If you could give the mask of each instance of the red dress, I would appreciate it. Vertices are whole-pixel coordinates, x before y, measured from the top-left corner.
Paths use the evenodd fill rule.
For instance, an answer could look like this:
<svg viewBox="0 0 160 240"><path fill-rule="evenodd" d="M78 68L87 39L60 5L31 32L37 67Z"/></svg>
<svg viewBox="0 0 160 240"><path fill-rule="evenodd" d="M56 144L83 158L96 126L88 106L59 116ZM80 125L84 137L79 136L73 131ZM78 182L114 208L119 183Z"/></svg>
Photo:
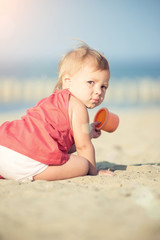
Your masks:
<svg viewBox="0 0 160 240"><path fill-rule="evenodd" d="M73 133L70 127L69 114L69 101L71 93L66 89L62 90L57 90L50 96L41 100L35 107L31 108L27 111L26 115L21 118L21 120L15 120L10 122L6 122L0 126L0 145L7 147L15 151L25 155L33 159L45 164L50 165L61 165L68 161L69 157L68 153L73 144L74 144Z"/></svg>

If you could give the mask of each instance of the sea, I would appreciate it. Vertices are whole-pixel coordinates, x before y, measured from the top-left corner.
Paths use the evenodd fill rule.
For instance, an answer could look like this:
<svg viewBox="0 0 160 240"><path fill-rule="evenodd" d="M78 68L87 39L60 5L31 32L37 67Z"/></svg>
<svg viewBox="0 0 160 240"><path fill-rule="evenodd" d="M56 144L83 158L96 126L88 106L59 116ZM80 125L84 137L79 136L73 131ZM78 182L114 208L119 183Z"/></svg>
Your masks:
<svg viewBox="0 0 160 240"><path fill-rule="evenodd" d="M32 61L23 62L25 61L10 63L0 63L0 113L3 113L13 111L18 111L23 109L27 109L33 106L42 98L47 96L52 93L58 77L57 64L58 60L42 61ZM107 106L109 108L131 108L160 107L160 60L153 60L143 59L145 60L110 61L111 76L109 89L107 91L106 98L101 107Z"/></svg>

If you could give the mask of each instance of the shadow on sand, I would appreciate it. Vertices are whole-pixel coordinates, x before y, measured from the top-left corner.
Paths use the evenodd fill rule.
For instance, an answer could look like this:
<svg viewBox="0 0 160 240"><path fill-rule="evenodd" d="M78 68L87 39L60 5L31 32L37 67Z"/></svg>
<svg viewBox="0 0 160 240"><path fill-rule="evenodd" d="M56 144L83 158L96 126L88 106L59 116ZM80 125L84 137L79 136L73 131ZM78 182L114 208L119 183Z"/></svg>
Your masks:
<svg viewBox="0 0 160 240"><path fill-rule="evenodd" d="M151 165L160 166L160 163L147 163L137 164L125 165L121 165L113 163L112 163L105 161L103 162L98 162L97 165L98 170L102 170L101 169L105 170L110 169L111 171L122 170L120 171L125 171L127 168L127 166L138 166L147 165Z"/></svg>

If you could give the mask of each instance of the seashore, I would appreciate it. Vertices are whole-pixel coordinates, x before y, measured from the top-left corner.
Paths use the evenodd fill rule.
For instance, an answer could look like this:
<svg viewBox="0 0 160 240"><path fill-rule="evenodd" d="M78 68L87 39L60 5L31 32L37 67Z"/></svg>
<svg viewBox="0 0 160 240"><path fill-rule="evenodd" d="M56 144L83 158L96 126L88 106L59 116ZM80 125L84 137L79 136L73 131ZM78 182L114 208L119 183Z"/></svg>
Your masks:
<svg viewBox="0 0 160 240"><path fill-rule="evenodd" d="M109 168L114 171L115 176L88 176L53 182L42 181L28 182L23 183L10 180L0 180L0 240L17 240L21 239L26 240L30 239L37 240L43 239L48 240L54 239L61 240L66 240L79 239L83 240L110 239L126 240L130 239L151 240L158 240L160 236L160 150L159 146L160 140L160 108L151 108L127 109L118 109L113 110L120 118L119 128L113 133L102 132L102 136L100 138L93 140L96 152L97 165L99 169L104 169ZM9 114L1 114L0 119L0 123L20 117L21 113L13 113ZM91 120L95 115L91 113Z"/></svg>

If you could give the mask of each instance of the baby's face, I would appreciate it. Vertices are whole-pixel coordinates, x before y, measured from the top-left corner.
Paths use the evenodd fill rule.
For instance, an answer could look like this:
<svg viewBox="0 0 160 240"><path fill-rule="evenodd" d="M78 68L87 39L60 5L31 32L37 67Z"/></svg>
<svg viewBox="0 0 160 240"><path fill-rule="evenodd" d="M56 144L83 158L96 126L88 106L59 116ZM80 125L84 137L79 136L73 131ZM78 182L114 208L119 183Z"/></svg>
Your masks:
<svg viewBox="0 0 160 240"><path fill-rule="evenodd" d="M93 67L89 65L87 65L73 75L70 79L70 84L69 89L73 95L77 97L80 101L84 103L87 108L93 108L99 105L103 102L105 95L107 89L109 84L110 72L107 70L99 70L95 71Z"/></svg>

